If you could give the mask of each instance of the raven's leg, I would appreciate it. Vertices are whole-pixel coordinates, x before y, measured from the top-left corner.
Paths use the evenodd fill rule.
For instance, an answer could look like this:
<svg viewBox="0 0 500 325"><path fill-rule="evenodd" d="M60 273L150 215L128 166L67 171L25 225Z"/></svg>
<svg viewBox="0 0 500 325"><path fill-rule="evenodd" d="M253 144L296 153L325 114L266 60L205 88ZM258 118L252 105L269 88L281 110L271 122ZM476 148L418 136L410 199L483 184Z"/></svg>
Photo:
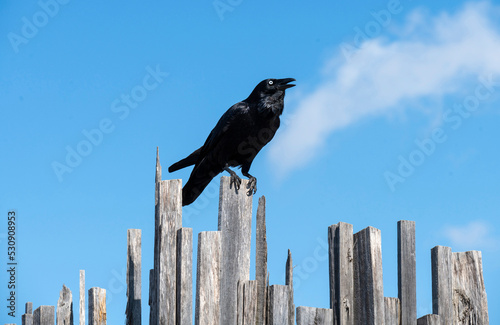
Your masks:
<svg viewBox="0 0 500 325"><path fill-rule="evenodd" d="M230 173L231 177L230 184L230 188L232 188L233 183L234 185L236 190L238 190L240 189L241 179L235 172L231 170L227 164L226 165L223 169L228 172Z"/></svg>
<svg viewBox="0 0 500 325"><path fill-rule="evenodd" d="M249 169L249 166L242 166L242 174L250 179L247 185L247 189L249 189L247 192L247 196L249 196L256 193L257 189L257 179L253 176L248 173Z"/></svg>

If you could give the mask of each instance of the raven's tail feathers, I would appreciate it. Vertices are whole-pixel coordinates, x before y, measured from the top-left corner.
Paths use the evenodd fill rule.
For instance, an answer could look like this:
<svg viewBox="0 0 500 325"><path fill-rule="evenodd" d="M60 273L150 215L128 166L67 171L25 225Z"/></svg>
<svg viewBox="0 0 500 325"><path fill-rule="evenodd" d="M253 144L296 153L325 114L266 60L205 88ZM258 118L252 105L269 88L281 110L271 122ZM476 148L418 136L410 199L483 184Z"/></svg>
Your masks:
<svg viewBox="0 0 500 325"><path fill-rule="evenodd" d="M193 165L197 162L202 148L199 148L187 157L175 163L168 168L168 171L171 173L180 169Z"/></svg>
<svg viewBox="0 0 500 325"><path fill-rule="evenodd" d="M182 190L182 205L185 206L190 204L194 202L199 196L211 181L217 174L212 172L200 172L196 166L188 181Z"/></svg>

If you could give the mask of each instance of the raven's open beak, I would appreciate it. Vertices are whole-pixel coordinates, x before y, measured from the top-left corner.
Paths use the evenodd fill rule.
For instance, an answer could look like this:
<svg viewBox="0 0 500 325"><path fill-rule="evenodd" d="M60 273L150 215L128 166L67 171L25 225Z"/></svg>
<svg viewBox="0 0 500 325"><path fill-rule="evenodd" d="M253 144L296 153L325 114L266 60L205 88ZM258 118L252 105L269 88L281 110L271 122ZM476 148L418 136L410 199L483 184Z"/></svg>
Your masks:
<svg viewBox="0 0 500 325"><path fill-rule="evenodd" d="M285 78L283 79L279 79L278 82L279 83L278 87L280 90L284 90L288 88L290 88L296 86L295 84L289 84L290 82L297 81L293 78Z"/></svg>

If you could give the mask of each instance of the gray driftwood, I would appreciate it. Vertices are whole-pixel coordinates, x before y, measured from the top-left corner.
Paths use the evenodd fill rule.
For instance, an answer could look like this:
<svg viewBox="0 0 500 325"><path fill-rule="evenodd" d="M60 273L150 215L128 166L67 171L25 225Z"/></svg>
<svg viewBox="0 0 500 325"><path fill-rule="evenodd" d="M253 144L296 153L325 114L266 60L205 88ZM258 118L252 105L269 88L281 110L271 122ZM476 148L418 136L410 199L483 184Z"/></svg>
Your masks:
<svg viewBox="0 0 500 325"><path fill-rule="evenodd" d="M419 318L417 321L417 325L441 325L440 315L430 314L429 314Z"/></svg>
<svg viewBox="0 0 500 325"><path fill-rule="evenodd" d="M289 298L290 290L287 285L273 285L269 287L269 314L268 318L269 322L268 325L284 325L289 324Z"/></svg>
<svg viewBox="0 0 500 325"><path fill-rule="evenodd" d="M257 321L257 299L258 285L256 280L250 280L246 281L238 281L238 290L237 294L238 298L237 303L237 325L253 325L260 324Z"/></svg>
<svg viewBox="0 0 500 325"><path fill-rule="evenodd" d="M354 324L373 325L379 325L384 323L384 308L385 310L383 291L382 256L381 247L381 234L380 230L372 227L368 227L360 231L354 235Z"/></svg>
<svg viewBox="0 0 500 325"><path fill-rule="evenodd" d="M349 325L354 325L354 295L353 272L353 225L343 222L339 222L338 224L330 226L328 229L329 253L329 269L330 291L330 307L334 312L334 316L336 320L336 324Z"/></svg>
<svg viewBox="0 0 500 325"><path fill-rule="evenodd" d="M39 307L33 312L33 324L36 325L53 325L55 321L55 307L53 306L47 306L43 305Z"/></svg>
<svg viewBox="0 0 500 325"><path fill-rule="evenodd" d="M330 325L334 324L334 317L333 310L331 309L318 308L299 306L297 309L297 325Z"/></svg>
<svg viewBox="0 0 500 325"><path fill-rule="evenodd" d="M288 316L289 321L288 325L295 325L295 312L293 285L293 265L291 252L292 251L288 250L288 257L287 257L285 273L286 273L285 280L285 284L288 286L289 290L289 299L288 304L289 312L288 310L289 318Z"/></svg>
<svg viewBox="0 0 500 325"><path fill-rule="evenodd" d="M413 221L402 220L397 222L398 254L398 294L401 305L401 325L416 325L417 321L416 296L416 262L415 239L415 222Z"/></svg>
<svg viewBox="0 0 500 325"><path fill-rule="evenodd" d="M440 315L441 325L447 325L452 324L453 320L452 289L452 255L450 247L436 246L431 251L432 279L432 288L433 314Z"/></svg>
<svg viewBox="0 0 500 325"><path fill-rule="evenodd" d="M384 298L385 308L384 312L385 324L383 325L401 325L401 306L399 298L386 297Z"/></svg>
<svg viewBox="0 0 500 325"><path fill-rule="evenodd" d="M125 314L126 312L126 325L141 325L141 229L128 229L127 234L127 304Z"/></svg>
<svg viewBox="0 0 500 325"><path fill-rule="evenodd" d="M64 285L60 292L60 296L57 303L56 318L56 325L73 325L73 305L72 294L69 288Z"/></svg>
<svg viewBox="0 0 500 325"><path fill-rule="evenodd" d="M22 315L22 325L33 325L33 315L32 302L27 302L25 305L25 314Z"/></svg>
<svg viewBox="0 0 500 325"><path fill-rule="evenodd" d="M266 200L263 195L259 200L256 218L256 263L255 276L257 283L257 313L256 324L265 324L266 317L267 297L267 246L265 210Z"/></svg>
<svg viewBox="0 0 500 325"><path fill-rule="evenodd" d="M195 325L220 325L220 288L221 240L220 232L216 231L209 232L200 232L198 238L197 270L196 289Z"/></svg>
<svg viewBox="0 0 500 325"><path fill-rule="evenodd" d="M242 281L249 280L250 266L251 232L252 206L252 196L246 196L248 180L242 180L240 190L236 191L234 187L230 188L230 177L222 176L220 182L219 214L218 223L218 229L221 233L221 282L220 319L222 325L236 325L237 313L237 291L238 281Z"/></svg>
<svg viewBox="0 0 500 325"><path fill-rule="evenodd" d="M177 313L176 312L177 321L176 325L191 325L193 317L192 306L192 267L193 245L193 233L192 228L180 228L177 232L177 279L176 283L177 287L177 299L176 303Z"/></svg>
<svg viewBox="0 0 500 325"><path fill-rule="evenodd" d="M85 325L85 310L86 312L85 305L85 298L86 294L85 287L85 270L80 270L79 275L79 293L80 297L79 302L79 325Z"/></svg>
<svg viewBox="0 0 500 325"><path fill-rule="evenodd" d="M106 290L102 288L94 287L88 290L88 307L89 325L106 325L106 318L107 320L106 311Z"/></svg>

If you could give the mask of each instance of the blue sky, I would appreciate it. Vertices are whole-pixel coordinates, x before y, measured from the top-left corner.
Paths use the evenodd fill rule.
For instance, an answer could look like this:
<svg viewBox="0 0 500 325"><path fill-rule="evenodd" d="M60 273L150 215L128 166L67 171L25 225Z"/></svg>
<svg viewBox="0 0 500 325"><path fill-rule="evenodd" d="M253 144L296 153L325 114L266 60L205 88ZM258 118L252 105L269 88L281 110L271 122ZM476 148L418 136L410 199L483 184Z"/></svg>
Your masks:
<svg viewBox="0 0 500 325"><path fill-rule="evenodd" d="M454 251L481 250L492 325L500 322L499 304L500 240L500 156L496 139L500 138L498 101L500 92L500 1L482 2L363 1L354 3L292 1L285 4L259 1L225 1L190 3L43 0L36 2L3 1L0 5L0 151L2 155L0 172L1 256L2 269L6 264L6 241L7 211L15 209L18 215L18 325L25 301L38 305L55 305L64 282L73 292L76 315L79 269L86 269L86 288L97 286L108 289L108 324L122 323L126 304L126 229L142 228L142 287L147 288L149 269L153 266L155 153L158 145L165 178L181 178L186 182L190 169L168 174L165 168L200 146L221 115L234 103L247 97L255 85L264 78L296 77L298 86L287 91L283 123L274 140L257 157L250 172L259 179L257 196L266 195L270 284L283 284L287 249L291 249L295 266L295 306L328 307L328 265L324 249L329 225L343 221L353 224L356 232L370 225L382 230L385 296L397 296L397 220L406 219L417 221L417 300L419 317L432 311L430 249L437 245L451 246ZM183 225L197 232L217 229L218 179L213 180L200 200L183 209ZM12 322L3 303L0 305L0 323ZM6 273L1 272L1 300L6 299ZM147 289L143 290L143 318L148 319Z"/></svg>

